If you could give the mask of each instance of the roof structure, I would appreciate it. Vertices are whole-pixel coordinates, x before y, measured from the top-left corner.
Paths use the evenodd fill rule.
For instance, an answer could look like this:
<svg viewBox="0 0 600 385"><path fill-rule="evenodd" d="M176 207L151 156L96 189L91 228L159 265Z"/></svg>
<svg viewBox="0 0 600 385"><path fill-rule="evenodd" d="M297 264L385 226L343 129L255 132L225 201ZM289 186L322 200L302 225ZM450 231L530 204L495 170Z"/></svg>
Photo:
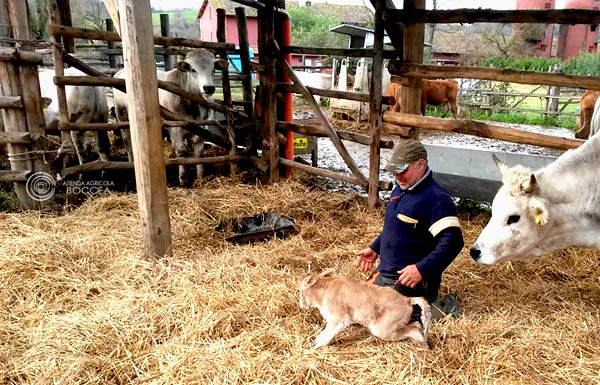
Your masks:
<svg viewBox="0 0 600 385"><path fill-rule="evenodd" d="M230 0L203 0L202 5L198 13L197 19L201 17L205 9L209 3L216 9L225 9L226 16L227 15L235 16L235 8L241 7L245 9L245 13L247 17L257 17L257 12L255 8L250 7L234 2Z"/></svg>
<svg viewBox="0 0 600 385"><path fill-rule="evenodd" d="M374 14L368 7L360 5L345 5L322 3L313 3L307 6L315 10L316 13L321 14L332 14L339 17L341 23L346 24L351 24L366 27L374 25ZM298 1L286 1L286 7L290 8L299 7Z"/></svg>

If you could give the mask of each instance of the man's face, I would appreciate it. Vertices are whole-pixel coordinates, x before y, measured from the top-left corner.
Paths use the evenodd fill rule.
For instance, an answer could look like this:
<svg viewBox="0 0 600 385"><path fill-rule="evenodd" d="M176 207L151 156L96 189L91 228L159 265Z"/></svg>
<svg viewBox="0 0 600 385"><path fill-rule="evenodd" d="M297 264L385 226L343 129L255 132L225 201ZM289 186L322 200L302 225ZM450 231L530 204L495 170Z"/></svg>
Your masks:
<svg viewBox="0 0 600 385"><path fill-rule="evenodd" d="M425 173L426 167L426 161L423 159L419 159L419 160L411 163L407 169L400 173L396 173L395 178L399 185L401 189L405 190L413 186L418 181L422 178Z"/></svg>

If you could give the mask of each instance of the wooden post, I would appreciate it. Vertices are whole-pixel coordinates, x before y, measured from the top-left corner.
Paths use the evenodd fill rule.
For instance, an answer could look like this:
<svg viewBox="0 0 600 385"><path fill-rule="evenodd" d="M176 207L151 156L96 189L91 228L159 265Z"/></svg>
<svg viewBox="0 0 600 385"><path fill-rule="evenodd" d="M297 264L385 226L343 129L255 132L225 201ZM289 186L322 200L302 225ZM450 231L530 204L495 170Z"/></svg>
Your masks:
<svg viewBox="0 0 600 385"><path fill-rule="evenodd" d="M403 36L403 49L402 58L404 62L423 64L423 59L424 31L424 24L406 24ZM400 92L401 98L401 110L403 113L420 114L421 106L422 81L418 78L408 78L408 85L403 85ZM404 0L403 10L420 9L425 9L425 0ZM418 139L419 134L418 129L415 134Z"/></svg>
<svg viewBox="0 0 600 385"><path fill-rule="evenodd" d="M43 162L37 152L47 150L43 143L39 141L40 135L44 134L45 126L41 101L37 66L30 64L17 63L9 61L0 61L0 95L20 97L24 108L10 108L1 110L6 132L23 134L29 132L29 136L33 139L31 145L16 143L8 143L9 160L13 171L41 172L45 173L34 175L32 180L27 179L25 184L22 180L14 185L17 196L24 207L29 209L40 208L53 201L53 191L51 186L54 182L50 174L49 166ZM31 38L30 29L27 17L26 2L15 0L0 0L0 9L4 14L0 19L6 28L0 29L1 33L8 33L8 36L0 36L26 40ZM48 189L42 193L36 188L38 181L43 181ZM21 50L33 49L32 45L22 45Z"/></svg>
<svg viewBox="0 0 600 385"><path fill-rule="evenodd" d="M63 47L61 43L61 38L51 34L51 37L55 76L64 76ZM61 131L61 140L62 142L60 150L64 153L58 155L64 156L63 163L63 167L70 166L72 162L72 158L75 153L75 149L69 131ZM59 116L59 122L64 123L69 122L66 94L64 85L57 85L57 100ZM59 9L58 0L47 0L49 22L53 24L62 24L61 10Z"/></svg>
<svg viewBox="0 0 600 385"><path fill-rule="evenodd" d="M252 84L249 54L248 32L247 27L247 22L244 7L237 7L235 10L237 18L238 35L239 43L241 67L242 75L246 76L242 79L243 93L243 99L246 103L244 106L244 111L248 116L252 116L252 103L253 99L252 90Z"/></svg>
<svg viewBox="0 0 600 385"><path fill-rule="evenodd" d="M117 55L110 53L108 54L109 60L109 64L110 68L117 68ZM106 30L109 32L113 32L115 31L114 24L112 20L113 19L107 18L109 19L105 19L106 26ZM116 43L113 41L108 41L107 44L109 50L114 50L116 47Z"/></svg>
<svg viewBox="0 0 600 385"><path fill-rule="evenodd" d="M72 26L72 19L70 5L70 0L57 0L58 8L60 11L60 22L59 24L70 27ZM62 39L64 47L64 50L68 53L75 53L75 44L74 39L70 38L63 37Z"/></svg>
<svg viewBox="0 0 600 385"><path fill-rule="evenodd" d="M121 26L125 67L127 71L126 86L127 90L129 118L133 147L136 182L143 241L146 254L150 256L163 256L171 254L171 234L169 218L165 165L161 132L162 121L159 108L156 70L155 63L153 33L149 0L121 0L119 9L121 18L128 21Z"/></svg>
<svg viewBox="0 0 600 385"><path fill-rule="evenodd" d="M262 140L262 159L266 161L269 166L269 179L271 183L279 181L279 150L277 138L276 127L277 118L276 107L275 86L276 82L275 65L275 51L273 46L274 32L274 7L273 0L267 0L264 8L258 10L259 28L259 63L264 66L264 71L260 74L262 114L261 128Z"/></svg>
<svg viewBox="0 0 600 385"><path fill-rule="evenodd" d="M231 94L231 90L228 67L229 67L229 63L226 49L224 49L219 51L218 56L226 62L225 68L222 69L222 85L224 104L229 107L233 106ZM217 11L217 41L224 43L226 42L226 13L225 9L219 8ZM235 156L237 148L235 138L235 133L231 115L227 113L227 131L229 139L232 145L229 154ZM237 174L237 165L233 161L230 165L230 171L232 175Z"/></svg>
<svg viewBox="0 0 600 385"><path fill-rule="evenodd" d="M370 137L370 159L368 197L368 206L375 207L379 200L379 181L380 159L380 138L382 95L383 50L384 28L384 24L382 16L384 4L382 0L376 0L374 42L373 49L374 53L372 67L371 85L370 88L371 92L370 111L369 121L370 125L369 133Z"/></svg>
<svg viewBox="0 0 600 385"><path fill-rule="evenodd" d="M170 36L170 31L169 14L160 14L160 22L161 36L168 37ZM174 68L174 58L170 55L163 55L164 65L164 71L168 71Z"/></svg>

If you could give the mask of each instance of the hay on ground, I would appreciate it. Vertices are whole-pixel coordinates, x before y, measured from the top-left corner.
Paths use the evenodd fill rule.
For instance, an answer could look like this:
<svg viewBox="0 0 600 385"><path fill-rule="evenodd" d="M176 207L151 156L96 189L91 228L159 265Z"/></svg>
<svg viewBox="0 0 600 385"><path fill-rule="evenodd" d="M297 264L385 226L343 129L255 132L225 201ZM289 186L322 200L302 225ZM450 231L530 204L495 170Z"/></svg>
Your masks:
<svg viewBox="0 0 600 385"><path fill-rule="evenodd" d="M64 215L29 213L0 214L0 301L0 384L449 384L598 384L600 380L600 280L599 253L581 249L570 249L530 261L488 267L473 263L466 247L445 274L441 293L458 292L464 315L458 319L448 317L431 325L431 351L405 341L389 343L371 337L364 328L354 326L341 333L331 345L316 351L310 348L323 323L319 312L299 310L295 282L303 272L333 267L341 274L355 278L364 278L354 267L356 251L370 243L381 229L383 211L368 209L362 197L315 191L292 181L268 186L238 185L235 181L218 179L197 189L173 189L169 190L174 256L155 261L142 258L136 199L134 195L116 195L88 200L80 207ZM234 245L223 241L228 234L214 230L217 225L269 210L295 218L298 234L249 245ZM466 244L471 245L486 219L461 215Z"/></svg>

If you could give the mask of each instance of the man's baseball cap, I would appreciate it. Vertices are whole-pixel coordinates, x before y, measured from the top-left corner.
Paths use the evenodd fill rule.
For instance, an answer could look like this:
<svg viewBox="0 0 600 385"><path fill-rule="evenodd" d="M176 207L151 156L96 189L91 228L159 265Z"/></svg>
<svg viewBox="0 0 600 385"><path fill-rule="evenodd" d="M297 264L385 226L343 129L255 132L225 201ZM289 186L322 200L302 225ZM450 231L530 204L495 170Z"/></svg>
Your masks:
<svg viewBox="0 0 600 385"><path fill-rule="evenodd" d="M412 162L414 162L422 158L427 160L427 153L425 148L421 142L413 139L409 139L398 145L394 151L390 160L384 168L387 171L396 174L404 172Z"/></svg>

